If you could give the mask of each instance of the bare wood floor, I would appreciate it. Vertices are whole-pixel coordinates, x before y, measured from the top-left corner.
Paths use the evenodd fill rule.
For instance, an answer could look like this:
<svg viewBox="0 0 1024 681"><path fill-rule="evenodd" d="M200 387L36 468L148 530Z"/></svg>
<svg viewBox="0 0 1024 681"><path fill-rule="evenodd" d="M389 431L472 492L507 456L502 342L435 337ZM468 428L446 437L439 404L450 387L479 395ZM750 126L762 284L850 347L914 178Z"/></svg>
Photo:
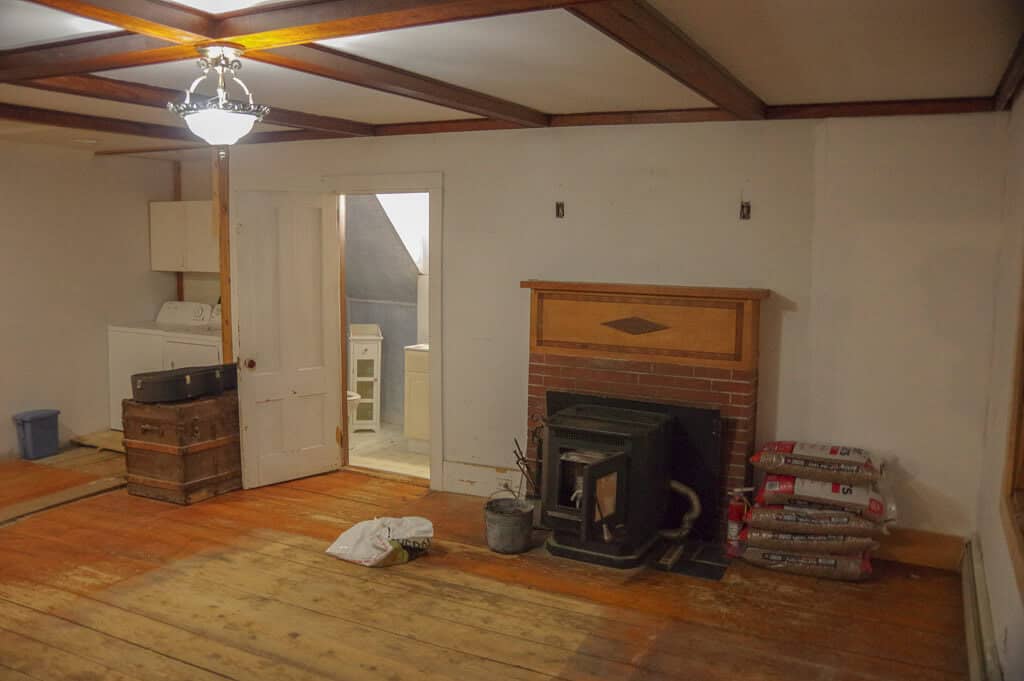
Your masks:
<svg viewBox="0 0 1024 681"><path fill-rule="evenodd" d="M627 679L945 680L966 678L958 575L883 562L871 584L845 584L771 573L736 563L719 583L649 571L618 571L553 558L540 549L516 558L493 554L483 545L481 499L427 491L423 486L346 471L256 490L234 493L185 508L112 492L46 511L0 529L0 679L71 679L203 681L415 679L566 680ZM434 520L438 538L430 554L410 564L382 569L365 569L326 556L323 551L345 526L373 516L419 514Z"/></svg>
<svg viewBox="0 0 1024 681"><path fill-rule="evenodd" d="M125 482L125 456L121 453L89 447L76 447L56 455L33 461L20 460L0 462L0 524L48 508L123 486Z"/></svg>

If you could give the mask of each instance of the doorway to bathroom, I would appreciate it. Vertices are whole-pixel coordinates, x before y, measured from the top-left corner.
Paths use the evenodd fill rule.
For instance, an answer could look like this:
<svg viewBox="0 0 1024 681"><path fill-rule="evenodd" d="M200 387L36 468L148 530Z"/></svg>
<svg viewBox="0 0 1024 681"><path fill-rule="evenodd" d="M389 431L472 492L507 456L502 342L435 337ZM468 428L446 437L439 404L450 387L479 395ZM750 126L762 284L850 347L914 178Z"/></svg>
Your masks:
<svg viewBox="0 0 1024 681"><path fill-rule="evenodd" d="M425 479L431 479L431 358L429 301L430 297L430 245L431 197L429 192L345 194L339 197L344 233L343 267L345 302L345 326L348 427L348 466Z"/></svg>

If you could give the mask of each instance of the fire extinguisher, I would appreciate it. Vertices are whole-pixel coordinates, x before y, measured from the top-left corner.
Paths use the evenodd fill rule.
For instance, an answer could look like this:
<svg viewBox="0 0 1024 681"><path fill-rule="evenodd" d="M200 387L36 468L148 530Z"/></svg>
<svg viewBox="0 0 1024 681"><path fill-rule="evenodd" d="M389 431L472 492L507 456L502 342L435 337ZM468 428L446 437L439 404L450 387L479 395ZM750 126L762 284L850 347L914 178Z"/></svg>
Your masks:
<svg viewBox="0 0 1024 681"><path fill-rule="evenodd" d="M746 495L755 489L752 487L744 487L731 490L727 516L727 528L726 551L729 557L738 557L743 553L740 538L744 524L746 513L750 503Z"/></svg>

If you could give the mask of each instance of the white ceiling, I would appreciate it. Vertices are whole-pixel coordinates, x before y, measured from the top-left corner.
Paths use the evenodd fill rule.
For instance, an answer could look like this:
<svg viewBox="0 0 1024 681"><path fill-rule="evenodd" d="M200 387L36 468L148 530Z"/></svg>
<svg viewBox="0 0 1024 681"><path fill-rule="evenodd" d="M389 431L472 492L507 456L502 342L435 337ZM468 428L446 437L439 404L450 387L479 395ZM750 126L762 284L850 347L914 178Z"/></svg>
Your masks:
<svg viewBox="0 0 1024 681"><path fill-rule="evenodd" d="M166 109L114 102L95 98L85 97L6 84L0 84L0 102L75 113L171 126L184 127L183 120ZM257 124L256 131L284 130L293 129L287 127L262 124Z"/></svg>
<svg viewBox="0 0 1024 681"><path fill-rule="evenodd" d="M253 92L255 100L259 103L316 114L339 117L377 124L413 121L443 120L475 117L469 114L402 97L298 72L280 67L243 59L243 67L238 75ZM96 75L176 89L186 88L199 73L194 60L107 71Z"/></svg>
<svg viewBox="0 0 1024 681"><path fill-rule="evenodd" d="M91 152L104 151L126 151L181 147L184 143L173 140L166 140L143 137L31 124L4 120L0 120L0 141L64 146ZM209 147L197 141L197 146L208 152Z"/></svg>
<svg viewBox="0 0 1024 681"><path fill-rule="evenodd" d="M648 0L768 104L981 96L992 96L1024 26L1024 1L1014 0ZM331 47L552 113L709 107L703 98L565 10L556 10L426 26L325 41ZM378 124L471 118L467 113L244 59L242 78L251 86L258 103ZM22 0L0 0L0 51L114 31L113 27ZM180 122L162 110L0 84L0 101L101 116L180 126ZM193 60L105 72L98 75L177 89L185 88L198 73ZM70 139L97 138L97 146L125 144L121 136L3 123L0 137L43 142L51 129L54 143L80 145ZM258 5L279 4L274 0L180 0L176 3L214 13L232 12ZM132 148L161 146L162 141L130 138Z"/></svg>
<svg viewBox="0 0 1024 681"><path fill-rule="evenodd" d="M781 104L981 96L992 96L1024 26L1024 3L1014 0L759 0L648 0L768 104Z"/></svg>
<svg viewBox="0 0 1024 681"><path fill-rule="evenodd" d="M171 4L176 4L197 9L213 14L218 14L232 12L259 5L276 4L280 4L282 0L171 0Z"/></svg>
<svg viewBox="0 0 1024 681"><path fill-rule="evenodd" d="M552 113L653 109L695 108L711 106L707 101L640 57L567 12L555 10L425 26L322 41L324 45Z"/></svg>
<svg viewBox="0 0 1024 681"><path fill-rule="evenodd" d="M118 28L22 0L0 0L0 50L6 50L118 31Z"/></svg>

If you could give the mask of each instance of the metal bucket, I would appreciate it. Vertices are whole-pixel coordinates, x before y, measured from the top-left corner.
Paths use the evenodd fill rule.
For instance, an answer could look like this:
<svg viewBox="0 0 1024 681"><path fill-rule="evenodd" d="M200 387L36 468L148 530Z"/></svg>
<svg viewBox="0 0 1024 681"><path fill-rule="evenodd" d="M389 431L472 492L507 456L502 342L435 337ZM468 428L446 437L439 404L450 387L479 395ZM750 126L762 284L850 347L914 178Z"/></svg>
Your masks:
<svg viewBox="0 0 1024 681"><path fill-rule="evenodd" d="M499 498L486 501L485 510L486 541L490 549L498 553L513 554L525 552L531 548L533 522L534 504L517 498Z"/></svg>

